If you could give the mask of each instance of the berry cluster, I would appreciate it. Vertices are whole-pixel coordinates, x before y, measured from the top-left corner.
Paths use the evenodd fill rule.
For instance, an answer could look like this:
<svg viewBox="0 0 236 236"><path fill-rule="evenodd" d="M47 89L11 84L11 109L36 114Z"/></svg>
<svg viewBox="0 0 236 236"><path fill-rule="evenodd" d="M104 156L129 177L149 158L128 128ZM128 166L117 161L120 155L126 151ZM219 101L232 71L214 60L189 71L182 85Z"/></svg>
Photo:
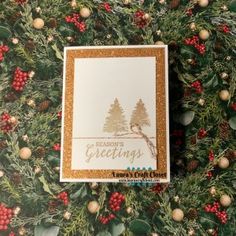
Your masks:
<svg viewBox="0 0 236 236"><path fill-rule="evenodd" d="M228 217L226 212L225 210L221 211L220 210L220 206L219 202L215 202L211 205L212 204L207 204L204 208L205 211L207 212L214 213L219 220L222 224L226 224L227 222Z"/></svg>
<svg viewBox="0 0 236 236"><path fill-rule="evenodd" d="M207 204L204 208L205 211L208 212L214 213L218 212L218 211L220 207L220 203L215 201L213 204Z"/></svg>
<svg viewBox="0 0 236 236"><path fill-rule="evenodd" d="M8 236L15 236L15 233L11 231Z"/></svg>
<svg viewBox="0 0 236 236"><path fill-rule="evenodd" d="M208 171L207 174L207 178L210 179L213 177L213 173L210 171Z"/></svg>
<svg viewBox="0 0 236 236"><path fill-rule="evenodd" d="M191 45L195 47L199 53L200 54L202 55L205 54L206 50L206 48L205 44L201 43L200 42L199 37L196 35L191 38L188 38L184 40L184 43L187 45Z"/></svg>
<svg viewBox="0 0 236 236"><path fill-rule="evenodd" d="M12 85L12 88L16 91L22 91L26 83L29 78L29 73L23 71L18 67L17 67L14 73L14 77Z"/></svg>
<svg viewBox="0 0 236 236"><path fill-rule="evenodd" d="M8 225L9 225L11 218L12 220L13 214L12 209L5 207L1 202L0 204L0 231L4 231L8 229Z"/></svg>
<svg viewBox="0 0 236 236"><path fill-rule="evenodd" d="M9 51L9 47L5 45L1 45L0 48L0 62L3 61L4 58L4 54Z"/></svg>
<svg viewBox="0 0 236 236"><path fill-rule="evenodd" d="M144 28L146 25L147 27L148 21L145 17L145 15L144 11L140 10L139 10L135 12L134 17L134 22L138 28Z"/></svg>
<svg viewBox="0 0 236 236"><path fill-rule="evenodd" d="M0 123L2 123L0 126L1 130L5 133L6 133L12 130L13 128L12 123L11 125L10 120L11 116L7 113L6 112L2 113L0 120Z"/></svg>
<svg viewBox="0 0 236 236"><path fill-rule="evenodd" d="M65 192L62 192L57 195L57 199L61 200L62 202L63 200L63 203L66 207L69 203L69 201L67 192L63 191Z"/></svg>
<svg viewBox="0 0 236 236"><path fill-rule="evenodd" d="M86 25L84 21L80 21L80 15L76 13L73 13L70 17L70 15L65 17L66 22L69 23L73 23L76 28L81 32L84 32L86 29Z"/></svg>
<svg viewBox="0 0 236 236"><path fill-rule="evenodd" d="M198 94L202 93L203 89L201 82L198 80L194 82L191 84L191 87L196 90L194 91Z"/></svg>
<svg viewBox="0 0 236 236"><path fill-rule="evenodd" d="M61 149L61 147L59 143L57 143L53 145L53 150L56 151L60 151Z"/></svg>
<svg viewBox="0 0 236 236"><path fill-rule="evenodd" d="M109 203L109 207L112 208L110 209L114 211L118 211L122 208L120 207L122 203L123 202L125 201L125 196L122 194L118 192L113 192L110 198Z"/></svg>
<svg viewBox="0 0 236 236"><path fill-rule="evenodd" d="M210 150L210 151L208 156L210 162L211 160L211 163L214 159L214 154L213 150Z"/></svg>
<svg viewBox="0 0 236 236"><path fill-rule="evenodd" d="M162 192L163 192L164 189L162 184L158 183L153 186L151 188L152 191L158 194Z"/></svg>
<svg viewBox="0 0 236 236"><path fill-rule="evenodd" d="M115 218L115 215L111 213L107 216L101 216L103 215L99 216L99 220L103 225L104 223L104 225L109 223L109 222Z"/></svg>
<svg viewBox="0 0 236 236"><path fill-rule="evenodd" d="M226 224L228 219L228 216L225 210L221 211L222 212L219 211L215 213L215 214L222 224Z"/></svg>
<svg viewBox="0 0 236 236"><path fill-rule="evenodd" d="M111 8L110 4L107 2L105 2L101 4L101 8L105 9L106 12L111 12L112 9Z"/></svg>
<svg viewBox="0 0 236 236"><path fill-rule="evenodd" d="M227 34L228 33L230 33L230 29L228 25L224 24L222 24L222 26L221 24L219 28L220 30L221 31Z"/></svg>
<svg viewBox="0 0 236 236"><path fill-rule="evenodd" d="M199 129L199 130L197 135L199 139L201 139L207 136L207 131L203 128Z"/></svg>

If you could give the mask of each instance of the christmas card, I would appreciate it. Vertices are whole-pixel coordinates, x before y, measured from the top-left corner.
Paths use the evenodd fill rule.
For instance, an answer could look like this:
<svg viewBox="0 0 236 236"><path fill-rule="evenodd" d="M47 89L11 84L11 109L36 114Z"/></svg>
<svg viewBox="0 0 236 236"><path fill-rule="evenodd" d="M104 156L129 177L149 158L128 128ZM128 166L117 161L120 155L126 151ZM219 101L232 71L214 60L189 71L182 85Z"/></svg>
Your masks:
<svg viewBox="0 0 236 236"><path fill-rule="evenodd" d="M61 181L71 181L86 182L90 181L105 182L134 182L138 181L151 182L169 182L169 152L168 129L167 50L166 46L114 46L110 47L65 47L64 72L62 145L61 172Z"/></svg>

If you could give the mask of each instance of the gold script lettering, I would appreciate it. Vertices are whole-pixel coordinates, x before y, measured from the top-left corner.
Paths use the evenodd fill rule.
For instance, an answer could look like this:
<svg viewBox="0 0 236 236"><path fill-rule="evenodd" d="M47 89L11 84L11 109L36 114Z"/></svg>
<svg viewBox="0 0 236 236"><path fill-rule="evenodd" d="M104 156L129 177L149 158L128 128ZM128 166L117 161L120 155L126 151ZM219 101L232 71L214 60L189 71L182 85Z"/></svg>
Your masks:
<svg viewBox="0 0 236 236"><path fill-rule="evenodd" d="M120 148L116 147L98 147L93 144L88 144L87 147L85 155L86 155L86 162L90 162L92 158L110 158L115 159L120 158L124 158L128 159L130 163L133 163L135 160L136 159L140 158L143 154L140 149L136 150L123 150L123 148L121 146Z"/></svg>

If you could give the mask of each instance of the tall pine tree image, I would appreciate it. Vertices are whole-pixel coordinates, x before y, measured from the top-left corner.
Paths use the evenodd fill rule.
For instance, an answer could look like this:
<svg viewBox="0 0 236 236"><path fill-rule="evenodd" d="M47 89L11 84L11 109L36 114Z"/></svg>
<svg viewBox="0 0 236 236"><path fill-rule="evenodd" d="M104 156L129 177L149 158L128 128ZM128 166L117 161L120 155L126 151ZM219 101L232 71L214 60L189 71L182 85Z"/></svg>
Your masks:
<svg viewBox="0 0 236 236"><path fill-rule="evenodd" d="M103 130L104 132L113 133L114 133L115 136L119 134L117 133L128 131L128 129L127 122L123 113L125 112L123 110L119 103L118 99L117 98L114 100L114 104L112 104L110 109L108 113L109 113L109 115L106 119L106 121Z"/></svg>
<svg viewBox="0 0 236 236"><path fill-rule="evenodd" d="M139 99L139 100L136 105L131 117L130 124L135 124L141 126L139 127L146 126L150 126L150 123L147 111L146 110L145 106L142 100L143 99Z"/></svg>

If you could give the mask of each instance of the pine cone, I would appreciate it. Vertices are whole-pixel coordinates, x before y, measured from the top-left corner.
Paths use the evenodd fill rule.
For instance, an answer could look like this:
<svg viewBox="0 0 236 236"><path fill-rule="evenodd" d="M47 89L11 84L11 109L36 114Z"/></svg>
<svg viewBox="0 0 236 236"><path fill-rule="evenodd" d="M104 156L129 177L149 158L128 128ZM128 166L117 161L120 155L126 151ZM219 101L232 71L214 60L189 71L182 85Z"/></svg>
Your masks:
<svg viewBox="0 0 236 236"><path fill-rule="evenodd" d="M21 13L18 11L19 12L15 12L15 14L12 14L9 19L9 21L12 25L13 24L21 17Z"/></svg>
<svg viewBox="0 0 236 236"><path fill-rule="evenodd" d="M7 144L5 140L0 140L0 151L1 151L7 147Z"/></svg>
<svg viewBox="0 0 236 236"><path fill-rule="evenodd" d="M10 92L4 96L4 101L7 102L13 102L18 99L17 98L17 97L15 93L14 92Z"/></svg>
<svg viewBox="0 0 236 236"><path fill-rule="evenodd" d="M189 209L189 211L187 213L187 217L189 220L193 220L197 218L198 218L198 213L197 209L193 208Z"/></svg>
<svg viewBox="0 0 236 236"><path fill-rule="evenodd" d="M102 21L96 21L94 26L95 30L100 31L102 31L105 27Z"/></svg>
<svg viewBox="0 0 236 236"><path fill-rule="evenodd" d="M222 44L222 42L218 41L216 41L214 46L216 51L221 51L223 47Z"/></svg>
<svg viewBox="0 0 236 236"><path fill-rule="evenodd" d="M158 202L152 202L154 203L150 205L147 210L149 214L153 215L157 210L160 206Z"/></svg>
<svg viewBox="0 0 236 236"><path fill-rule="evenodd" d="M50 100L46 100L42 102L38 105L38 108L37 108L39 112L43 112L47 110L49 107L51 103L51 101Z"/></svg>
<svg viewBox="0 0 236 236"><path fill-rule="evenodd" d="M199 161L197 160L193 160L189 161L189 163L187 165L187 171L190 172L191 172L197 169L199 165Z"/></svg>
<svg viewBox="0 0 236 236"><path fill-rule="evenodd" d="M58 24L56 19L55 18L51 18L50 20L49 18L48 27L51 28L56 28Z"/></svg>
<svg viewBox="0 0 236 236"><path fill-rule="evenodd" d="M44 147L40 146L35 150L35 153L34 153L37 158L44 158L46 154L46 151Z"/></svg>
<svg viewBox="0 0 236 236"><path fill-rule="evenodd" d="M221 139L225 140L229 139L230 126L229 125L227 121L224 121L220 123L219 126L219 135Z"/></svg>
<svg viewBox="0 0 236 236"><path fill-rule="evenodd" d="M225 157L231 162L235 161L236 159L236 151L234 150L235 151L232 150L228 150L230 151L226 152Z"/></svg>
<svg viewBox="0 0 236 236"><path fill-rule="evenodd" d="M169 5L169 8L172 9L177 9L179 7L181 0L172 0Z"/></svg>
<svg viewBox="0 0 236 236"><path fill-rule="evenodd" d="M25 43L25 48L29 51L31 52L35 50L34 49L36 48L34 41L33 43L33 40L28 40L26 44Z"/></svg>
<svg viewBox="0 0 236 236"><path fill-rule="evenodd" d="M14 185L18 185L21 184L22 180L22 178L19 172L14 172L11 176L10 178L12 182Z"/></svg>
<svg viewBox="0 0 236 236"><path fill-rule="evenodd" d="M134 35L130 40L130 44L137 45L142 43L143 41L143 37L140 35Z"/></svg>
<svg viewBox="0 0 236 236"><path fill-rule="evenodd" d="M50 201L48 204L48 210L50 213L54 213L57 209L59 204L60 204L58 200L54 201Z"/></svg>

